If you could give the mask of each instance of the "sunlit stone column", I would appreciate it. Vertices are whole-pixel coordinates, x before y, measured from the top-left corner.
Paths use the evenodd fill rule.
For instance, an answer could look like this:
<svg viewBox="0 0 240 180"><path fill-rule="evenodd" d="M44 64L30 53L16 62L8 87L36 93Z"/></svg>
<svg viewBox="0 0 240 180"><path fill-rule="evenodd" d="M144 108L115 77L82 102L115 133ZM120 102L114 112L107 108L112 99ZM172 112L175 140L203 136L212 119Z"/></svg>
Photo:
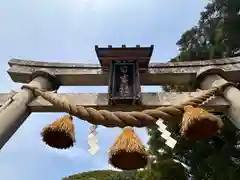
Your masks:
<svg viewBox="0 0 240 180"><path fill-rule="evenodd" d="M30 109L28 108L28 104L33 100L34 96L33 92L30 90L26 89L22 89L21 91L16 94L13 98L13 100L5 109L0 112L0 150L5 144L13 135L18 129L21 125L31 113ZM33 74L33 79L29 84L29 85L40 88L45 89L53 90L58 88L59 87L55 85L54 81L54 77L52 76L48 73L41 71L42 72L37 72Z"/></svg>
<svg viewBox="0 0 240 180"><path fill-rule="evenodd" d="M197 75L197 86L204 90L209 89L212 87L218 86L223 84L227 82L226 78L225 80L224 77L224 72L222 69L214 68L209 68L207 69L201 69L199 73ZM226 100L229 102L230 106L228 109L228 112L227 112L230 119L237 129L240 129L240 90L233 86L230 86L226 88L225 89L223 93L223 94Z"/></svg>

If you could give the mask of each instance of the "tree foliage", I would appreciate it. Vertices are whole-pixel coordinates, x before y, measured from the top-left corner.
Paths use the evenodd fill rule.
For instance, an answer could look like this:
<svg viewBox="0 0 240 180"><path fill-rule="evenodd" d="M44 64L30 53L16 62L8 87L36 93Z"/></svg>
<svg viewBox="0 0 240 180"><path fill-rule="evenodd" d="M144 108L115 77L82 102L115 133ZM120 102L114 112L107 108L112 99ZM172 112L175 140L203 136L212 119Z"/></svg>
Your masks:
<svg viewBox="0 0 240 180"><path fill-rule="evenodd" d="M178 132L173 133L175 138L178 139L178 145L175 147L174 152L167 151L160 139L160 135L156 128L149 129L149 133L151 137L149 143L152 154L156 155L157 162L152 166L153 170L162 174L170 167L166 164L166 168L157 168L160 166L164 166L163 163L166 158L175 159L185 164L189 167L188 171L192 178L198 180L237 180L240 176L240 153L239 142L240 138L236 130L230 122L222 133L210 139L196 142L188 141L180 138ZM211 0L200 14L200 18L197 25L184 32L179 40L178 39L177 45L179 48L179 55L176 57L171 59L172 62L214 59L226 57L234 57L240 55L240 0ZM166 91L187 91L192 90L191 87L185 86L168 85L162 88ZM159 153L158 149L165 149L165 153ZM229 122L226 116L222 115L225 122ZM175 179L179 179L180 174L178 174Z"/></svg>
<svg viewBox="0 0 240 180"><path fill-rule="evenodd" d="M118 171L104 170L101 170L97 171L92 171L80 173L78 174L63 178L63 180L156 180L153 176L149 170L129 171Z"/></svg>

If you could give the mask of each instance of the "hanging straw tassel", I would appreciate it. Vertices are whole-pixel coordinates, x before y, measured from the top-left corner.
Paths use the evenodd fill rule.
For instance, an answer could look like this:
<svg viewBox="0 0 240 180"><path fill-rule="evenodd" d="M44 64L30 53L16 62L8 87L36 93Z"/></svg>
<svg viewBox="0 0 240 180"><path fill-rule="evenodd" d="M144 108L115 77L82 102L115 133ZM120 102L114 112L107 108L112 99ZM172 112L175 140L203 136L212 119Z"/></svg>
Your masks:
<svg viewBox="0 0 240 180"><path fill-rule="evenodd" d="M192 106L189 105L184 108L185 111L183 115L183 120L182 120L180 132L182 136L186 137L187 139L198 140L199 140L211 137L215 135L223 127L223 123L221 119L214 115L200 108L196 108Z"/></svg>
<svg viewBox="0 0 240 180"><path fill-rule="evenodd" d="M66 149L72 147L75 142L75 135L74 128L73 119L71 115L66 115L61 118L58 119L51 124L46 126L41 133L43 140L46 144L54 148L62 149Z"/></svg>
<svg viewBox="0 0 240 180"><path fill-rule="evenodd" d="M143 168L148 164L148 155L143 144L142 144L140 139L137 136L134 131L132 127L125 127L123 130L122 134L118 137L116 141L109 151L109 163L113 166L120 169L125 170L134 170L138 169Z"/></svg>

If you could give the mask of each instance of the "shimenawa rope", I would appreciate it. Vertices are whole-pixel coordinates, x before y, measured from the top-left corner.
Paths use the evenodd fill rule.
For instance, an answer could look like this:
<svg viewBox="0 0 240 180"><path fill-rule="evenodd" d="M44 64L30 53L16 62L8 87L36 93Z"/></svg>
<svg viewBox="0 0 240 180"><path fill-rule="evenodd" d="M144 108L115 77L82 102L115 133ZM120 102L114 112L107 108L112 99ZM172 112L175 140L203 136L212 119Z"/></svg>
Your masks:
<svg viewBox="0 0 240 180"><path fill-rule="evenodd" d="M101 125L108 127L123 127L127 126L138 127L144 127L152 124L156 122L160 118L167 121L177 120L181 118L184 111L184 107L187 105L191 105L196 107L202 104L211 99L223 91L223 89L229 86L235 85L229 82L224 84L217 87L214 87L198 97L195 97L179 105L172 105L168 107L161 107L154 109L150 109L139 112L138 111L126 112L117 111L115 112L111 112L107 110L97 110L93 108L86 108L82 106L78 106L74 104L67 101L67 99L64 99L60 96L54 93L49 92L45 90L42 90L38 88L27 85L23 85L22 88L26 88L33 91L36 96L40 96L54 105L60 108L64 111L81 119L87 121L92 124Z"/></svg>

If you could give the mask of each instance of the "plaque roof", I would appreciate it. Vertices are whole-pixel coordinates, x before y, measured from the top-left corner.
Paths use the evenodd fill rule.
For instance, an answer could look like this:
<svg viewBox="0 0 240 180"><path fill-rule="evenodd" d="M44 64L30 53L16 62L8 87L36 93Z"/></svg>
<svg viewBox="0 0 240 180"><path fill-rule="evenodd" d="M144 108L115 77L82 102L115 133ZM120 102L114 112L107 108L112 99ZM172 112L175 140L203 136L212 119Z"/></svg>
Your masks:
<svg viewBox="0 0 240 180"><path fill-rule="evenodd" d="M142 68L147 68L153 51L154 46L152 45L149 47L140 47L140 45L136 45L136 47L126 47L126 45L122 45L122 47L113 47L110 45L107 47L98 47L96 44L95 49L96 53L100 63L102 67L107 68L108 68L111 62L117 60L131 61L134 60L139 62L139 67Z"/></svg>

